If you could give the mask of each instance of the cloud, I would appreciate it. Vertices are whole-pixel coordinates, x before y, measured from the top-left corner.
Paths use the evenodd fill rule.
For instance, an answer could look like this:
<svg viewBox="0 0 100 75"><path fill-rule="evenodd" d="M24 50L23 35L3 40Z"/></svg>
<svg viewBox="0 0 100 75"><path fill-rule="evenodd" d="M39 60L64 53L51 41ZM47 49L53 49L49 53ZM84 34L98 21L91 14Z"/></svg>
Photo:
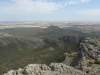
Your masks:
<svg viewBox="0 0 100 75"><path fill-rule="evenodd" d="M11 4L7 3L9 4L5 3L7 5L1 6L0 5L0 10L2 9L2 11L1 11L0 12L4 13L2 12L14 13L35 13L39 12L44 13L56 10L62 5L52 2L48 2L44 0L11 0L15 3ZM3 2L3 4L4 4L4 3Z"/></svg>
<svg viewBox="0 0 100 75"><path fill-rule="evenodd" d="M79 14L83 14L82 15L84 14L85 15L93 15L91 16L96 15L100 15L100 9L85 9L83 10L76 10L75 12Z"/></svg>
<svg viewBox="0 0 100 75"><path fill-rule="evenodd" d="M19 14L18 13L20 14L23 13L21 14L26 13L49 13L59 9L69 4L75 4L87 2L91 1L89 0L63 0L62 2L62 0L58 2L54 2L53 0L11 0L12 3L8 2L0 2L0 11L1 9L0 13L4 13L17 14L15 13Z"/></svg>
<svg viewBox="0 0 100 75"><path fill-rule="evenodd" d="M92 0L90 0L81 0L81 2L88 2Z"/></svg>
<svg viewBox="0 0 100 75"><path fill-rule="evenodd" d="M83 3L87 3L91 1L92 0L67 0L66 2L65 0L65 5L71 4L69 5L74 4Z"/></svg>

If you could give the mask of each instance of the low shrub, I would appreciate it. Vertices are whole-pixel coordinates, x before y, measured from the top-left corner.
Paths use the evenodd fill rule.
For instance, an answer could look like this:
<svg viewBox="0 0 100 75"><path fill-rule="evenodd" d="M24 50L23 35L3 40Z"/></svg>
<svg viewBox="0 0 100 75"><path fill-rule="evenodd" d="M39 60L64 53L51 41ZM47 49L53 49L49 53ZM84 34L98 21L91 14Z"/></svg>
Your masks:
<svg viewBox="0 0 100 75"><path fill-rule="evenodd" d="M100 66L100 60L95 60L95 64L99 64Z"/></svg>
<svg viewBox="0 0 100 75"><path fill-rule="evenodd" d="M76 56L76 55L77 54L73 53L69 55L69 57L73 57L72 58Z"/></svg>

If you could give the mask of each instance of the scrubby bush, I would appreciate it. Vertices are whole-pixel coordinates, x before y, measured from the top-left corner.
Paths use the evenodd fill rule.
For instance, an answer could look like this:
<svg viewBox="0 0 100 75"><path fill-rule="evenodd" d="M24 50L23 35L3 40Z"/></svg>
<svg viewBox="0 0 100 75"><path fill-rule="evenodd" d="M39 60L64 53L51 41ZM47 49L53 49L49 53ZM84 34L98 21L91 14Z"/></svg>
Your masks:
<svg viewBox="0 0 100 75"><path fill-rule="evenodd" d="M0 75L7 72L9 70L7 68L0 66Z"/></svg>
<svg viewBox="0 0 100 75"><path fill-rule="evenodd" d="M99 64L100 66L100 60L95 60L95 64Z"/></svg>
<svg viewBox="0 0 100 75"><path fill-rule="evenodd" d="M74 53L73 53L68 56L72 58L76 56L76 54Z"/></svg>

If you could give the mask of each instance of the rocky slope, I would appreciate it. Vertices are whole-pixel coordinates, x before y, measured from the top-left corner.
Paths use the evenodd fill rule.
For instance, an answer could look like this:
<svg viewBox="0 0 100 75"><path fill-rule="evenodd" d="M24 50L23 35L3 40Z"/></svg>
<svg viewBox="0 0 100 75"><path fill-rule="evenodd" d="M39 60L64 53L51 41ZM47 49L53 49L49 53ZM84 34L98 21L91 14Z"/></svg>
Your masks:
<svg viewBox="0 0 100 75"><path fill-rule="evenodd" d="M79 43L82 42L83 39L84 41L85 37L76 36L72 35L74 36L70 35L65 35L67 36L63 36L58 39L48 38L44 38L44 40L43 41L48 44L57 45L55 46L61 47L62 46L62 42L69 42L81 44Z"/></svg>
<svg viewBox="0 0 100 75"><path fill-rule="evenodd" d="M10 44L20 44L24 45L35 48L40 48L44 46L45 45L42 39L35 38L21 37L9 37L5 38L0 38L0 46L4 47Z"/></svg>
<svg viewBox="0 0 100 75"><path fill-rule="evenodd" d="M57 39L48 38L44 38L44 40L43 40L45 43L54 45L60 47L62 46L62 42Z"/></svg>
<svg viewBox="0 0 100 75"><path fill-rule="evenodd" d="M84 41L85 37L75 36L69 35L65 35L67 36L60 37L59 39L65 42L67 42L78 43L82 42L83 39Z"/></svg>
<svg viewBox="0 0 100 75"><path fill-rule="evenodd" d="M17 69L19 70L11 70L4 74L1 75L85 75L86 73L79 70L77 70L74 68L61 63L52 63L48 66L44 64L30 64L22 69L22 68Z"/></svg>
<svg viewBox="0 0 100 75"><path fill-rule="evenodd" d="M85 39L80 45L80 51L74 59L72 63L71 64L72 66L85 72L89 74L98 75L100 75L100 37L89 37Z"/></svg>

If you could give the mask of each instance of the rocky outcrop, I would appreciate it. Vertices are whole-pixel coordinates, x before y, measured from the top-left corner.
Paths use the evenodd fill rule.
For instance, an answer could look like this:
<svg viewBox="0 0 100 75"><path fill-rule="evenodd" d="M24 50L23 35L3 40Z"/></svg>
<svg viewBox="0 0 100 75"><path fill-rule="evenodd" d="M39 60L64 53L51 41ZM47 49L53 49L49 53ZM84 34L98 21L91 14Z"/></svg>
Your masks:
<svg viewBox="0 0 100 75"><path fill-rule="evenodd" d="M85 72L89 74L98 75L100 75L100 64L99 66L100 62L100 38L98 37L89 37L85 39L80 45L80 51L74 59L72 63L71 64L72 66Z"/></svg>
<svg viewBox="0 0 100 75"><path fill-rule="evenodd" d="M0 38L0 46L4 47L10 44L20 44L24 45L35 48L40 48L44 46L45 45L42 39L31 38L25 37L9 37L5 38Z"/></svg>
<svg viewBox="0 0 100 75"><path fill-rule="evenodd" d="M51 38L44 38L44 42L48 44L54 45L60 47L62 46L62 44L59 40Z"/></svg>
<svg viewBox="0 0 100 75"><path fill-rule="evenodd" d="M65 35L67 36L60 37L59 39L65 42L69 42L76 43L80 43L83 39L84 41L85 37L75 36L69 35Z"/></svg>
<svg viewBox="0 0 100 75"><path fill-rule="evenodd" d="M71 63L76 55L76 53L74 52L70 53L64 53L63 55L64 61L61 63L63 63L70 66L71 64Z"/></svg>
<svg viewBox="0 0 100 75"><path fill-rule="evenodd" d="M19 70L11 70L4 74L1 75L85 75L87 74L79 70L77 70L74 68L61 63L52 63L48 66L44 64L30 64L22 69L22 68L17 69Z"/></svg>

